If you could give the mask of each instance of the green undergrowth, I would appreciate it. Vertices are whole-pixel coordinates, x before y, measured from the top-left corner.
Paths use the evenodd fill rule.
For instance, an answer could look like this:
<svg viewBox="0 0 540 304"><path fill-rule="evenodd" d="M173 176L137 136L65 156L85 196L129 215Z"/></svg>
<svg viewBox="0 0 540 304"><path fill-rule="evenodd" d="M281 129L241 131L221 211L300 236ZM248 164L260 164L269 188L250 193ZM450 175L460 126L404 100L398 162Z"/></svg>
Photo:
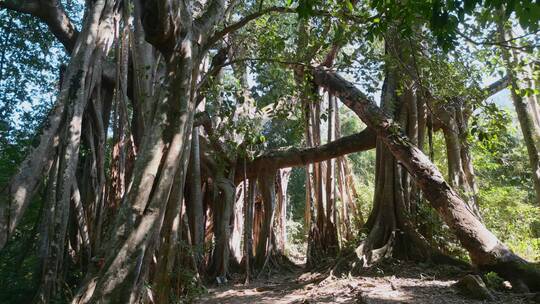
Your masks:
<svg viewBox="0 0 540 304"><path fill-rule="evenodd" d="M533 261L540 261L540 209L527 200L528 194L526 191L509 186L505 187L501 186L492 188L480 189L480 197L481 211L486 225L496 236L516 253L526 259Z"/></svg>

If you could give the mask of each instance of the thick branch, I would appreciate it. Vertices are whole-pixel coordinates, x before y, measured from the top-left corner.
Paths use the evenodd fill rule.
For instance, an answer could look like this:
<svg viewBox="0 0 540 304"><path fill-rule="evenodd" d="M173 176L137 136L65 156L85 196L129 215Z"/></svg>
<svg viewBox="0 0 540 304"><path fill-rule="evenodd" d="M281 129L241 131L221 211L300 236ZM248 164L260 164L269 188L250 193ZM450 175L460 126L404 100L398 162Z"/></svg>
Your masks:
<svg viewBox="0 0 540 304"><path fill-rule="evenodd" d="M277 169L281 168L303 166L307 164L324 161L352 153L369 150L375 148L376 134L370 129L366 128L362 132L341 138L321 146L303 149L299 149L292 147L278 150L270 151L254 159L246 164L246 172L248 178L256 177L258 173L268 170L270 168ZM237 180L243 179L243 164L239 164L236 172L238 172Z"/></svg>
<svg viewBox="0 0 540 304"><path fill-rule="evenodd" d="M218 76L227 58L228 48L229 47L225 47L220 49L212 59L211 65L208 71L197 85L196 95L195 104L198 106L200 102L204 101L206 91L208 90L211 84L210 80Z"/></svg>
<svg viewBox="0 0 540 304"><path fill-rule="evenodd" d="M23 1L25 2L10 0L3 0L5 1L0 1L0 7L3 8L15 11L22 13L36 15L39 10L39 5L40 7L39 1Z"/></svg>
<svg viewBox="0 0 540 304"><path fill-rule="evenodd" d="M3 0L5 1L0 1L0 8L8 9L22 13L31 15L38 18L46 24L54 35L64 46L67 52L71 53L75 45L78 33L72 21L66 13L60 1L55 0L27 1Z"/></svg>
<svg viewBox="0 0 540 304"><path fill-rule="evenodd" d="M195 20L195 27L198 31L199 35L204 36L208 33L210 33L212 29L217 23L221 18L224 11L224 0L212 0L207 6L206 10L200 17Z"/></svg>

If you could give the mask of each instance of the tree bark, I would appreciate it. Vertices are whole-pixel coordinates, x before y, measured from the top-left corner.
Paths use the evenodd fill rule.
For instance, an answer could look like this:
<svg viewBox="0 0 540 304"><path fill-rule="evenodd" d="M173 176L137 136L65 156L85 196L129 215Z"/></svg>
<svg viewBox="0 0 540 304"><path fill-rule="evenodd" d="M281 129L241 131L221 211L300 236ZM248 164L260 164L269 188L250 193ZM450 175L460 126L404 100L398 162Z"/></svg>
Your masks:
<svg viewBox="0 0 540 304"><path fill-rule="evenodd" d="M248 181L246 179L244 182L244 189L247 193L244 197L245 200L244 205L244 234L243 238L244 242L244 251L245 273L245 284L249 284L251 276L251 266L253 263L253 256L254 258L253 249L253 210L255 202L256 190L256 182L253 178Z"/></svg>
<svg viewBox="0 0 540 304"><path fill-rule="evenodd" d="M507 47L500 47L511 89L510 88L513 103L517 114L526 148L527 148L532 176L533 184L536 194L537 203L540 204L540 127L536 126L535 121L535 115L539 115L528 106L527 102L521 94L522 86L515 71L516 63L517 58L512 59L512 55ZM500 42L512 39L508 29L505 28L504 22L501 18L497 25ZM501 13L499 17L503 18Z"/></svg>
<svg viewBox="0 0 540 304"><path fill-rule="evenodd" d="M336 191L335 168L335 159L330 159L326 161L326 209L324 231L324 246L325 244L327 255L334 256L339 252L339 246L336 223ZM335 120L340 119L336 115L336 98L329 93L328 96L327 142L332 142L335 138Z"/></svg>
<svg viewBox="0 0 540 304"><path fill-rule="evenodd" d="M273 250L272 245L272 229L274 221L276 204L275 185L275 181L276 171L271 171L259 176L258 181L259 188L262 196L263 212L262 224L258 239L255 257L255 266L262 270Z"/></svg>
<svg viewBox="0 0 540 304"><path fill-rule="evenodd" d="M194 127L192 141L192 150L190 154L190 164L188 172L188 198L186 201L186 207L195 254L196 260L200 263L202 259L204 240L205 219L204 214L202 191L201 170L201 164L198 127Z"/></svg>

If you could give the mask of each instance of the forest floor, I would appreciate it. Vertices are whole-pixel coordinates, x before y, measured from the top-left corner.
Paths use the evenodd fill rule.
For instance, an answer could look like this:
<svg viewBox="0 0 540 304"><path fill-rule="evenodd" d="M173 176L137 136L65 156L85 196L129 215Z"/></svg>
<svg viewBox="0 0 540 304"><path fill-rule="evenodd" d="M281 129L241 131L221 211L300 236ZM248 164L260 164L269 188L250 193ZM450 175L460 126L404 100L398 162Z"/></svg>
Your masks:
<svg viewBox="0 0 540 304"><path fill-rule="evenodd" d="M273 304L342 303L379 304L386 303L391 304L420 303L446 303L450 304L465 303L540 303L532 300L530 295L520 295L507 292L493 292L496 300L484 301L472 300L459 293L452 285L466 273L450 267L405 263L394 263L383 268L375 267L367 270L359 276L346 276L338 278L334 276L329 276L329 271L317 272L308 272L300 267L287 273L280 272L270 273L263 278L257 279L247 286L243 285L243 280L239 277L225 285L209 288L207 293L195 303L222 304L241 304L248 303Z"/></svg>

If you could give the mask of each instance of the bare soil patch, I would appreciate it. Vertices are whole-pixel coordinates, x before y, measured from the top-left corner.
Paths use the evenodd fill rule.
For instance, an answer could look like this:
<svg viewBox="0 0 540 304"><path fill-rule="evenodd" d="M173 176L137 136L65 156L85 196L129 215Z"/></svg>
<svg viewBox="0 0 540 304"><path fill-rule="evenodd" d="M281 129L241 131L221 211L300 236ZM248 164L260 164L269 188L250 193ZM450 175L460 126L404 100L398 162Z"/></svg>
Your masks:
<svg viewBox="0 0 540 304"><path fill-rule="evenodd" d="M240 277L225 285L209 288L208 293L195 303L235 304L252 303L271 304L336 303L384 304L399 303L446 303L450 304L467 303L540 303L535 301L533 295L515 294L508 292L493 292L497 300L492 301L481 301L470 299L458 292L452 285L462 277L465 273L454 268L441 266L419 265L408 263L387 265L385 268L375 267L368 269L359 276L345 275L341 277L329 276L329 272L307 272L302 269L287 273L274 273L254 281L248 286L244 286Z"/></svg>

